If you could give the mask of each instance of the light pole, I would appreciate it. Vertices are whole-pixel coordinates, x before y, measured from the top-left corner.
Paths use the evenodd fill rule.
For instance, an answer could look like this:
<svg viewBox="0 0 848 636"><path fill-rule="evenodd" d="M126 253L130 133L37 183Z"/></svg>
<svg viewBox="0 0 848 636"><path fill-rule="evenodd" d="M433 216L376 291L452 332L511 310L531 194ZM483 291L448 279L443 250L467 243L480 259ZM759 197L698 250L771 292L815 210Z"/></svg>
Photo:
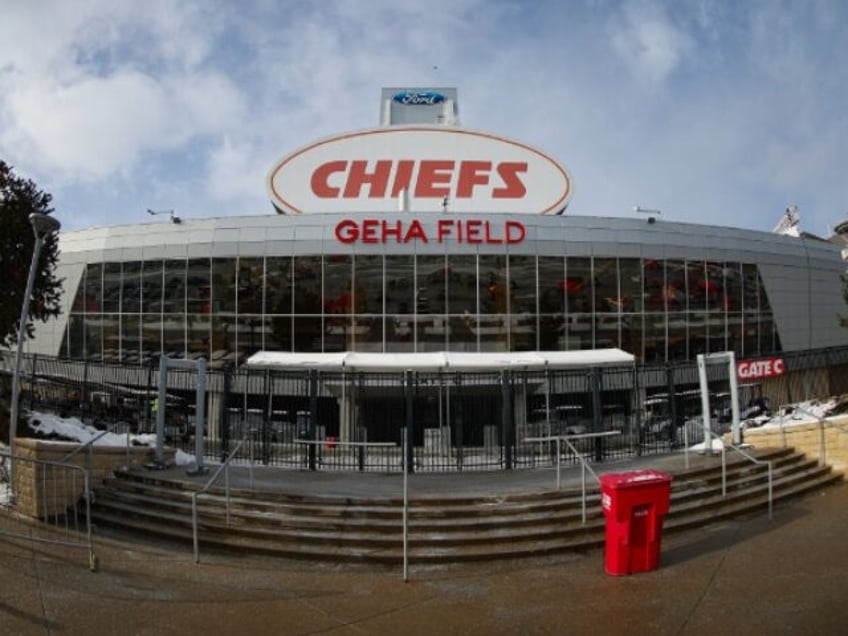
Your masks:
<svg viewBox="0 0 848 636"><path fill-rule="evenodd" d="M18 417L18 408L20 384L20 371L24 341L26 333L26 325L28 320L30 301L38 268L39 255L45 239L50 233L57 232L61 226L60 222L53 217L40 213L31 213L28 217L34 231L35 241L25 292L23 297L18 332L10 411L9 437L10 459L10 486L12 498L16 498L15 467L15 442Z"/></svg>

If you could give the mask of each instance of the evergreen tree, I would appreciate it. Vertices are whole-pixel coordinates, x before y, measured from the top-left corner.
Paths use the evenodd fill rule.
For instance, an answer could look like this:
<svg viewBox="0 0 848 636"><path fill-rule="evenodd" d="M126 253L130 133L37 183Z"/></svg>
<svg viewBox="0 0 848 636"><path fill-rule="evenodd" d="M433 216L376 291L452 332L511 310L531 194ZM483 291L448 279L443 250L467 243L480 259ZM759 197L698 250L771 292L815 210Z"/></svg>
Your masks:
<svg viewBox="0 0 848 636"><path fill-rule="evenodd" d="M52 214L53 209L50 205L53 196L38 189L34 182L16 175L11 167L0 159L0 274L0 347L10 347L16 343L19 319L34 247L35 237L29 218L30 213ZM44 321L59 314L62 289L61 281L56 279L55 270L58 258L58 237L53 233L45 238L40 254L29 310L29 314L26 328L27 337L33 337L33 320Z"/></svg>

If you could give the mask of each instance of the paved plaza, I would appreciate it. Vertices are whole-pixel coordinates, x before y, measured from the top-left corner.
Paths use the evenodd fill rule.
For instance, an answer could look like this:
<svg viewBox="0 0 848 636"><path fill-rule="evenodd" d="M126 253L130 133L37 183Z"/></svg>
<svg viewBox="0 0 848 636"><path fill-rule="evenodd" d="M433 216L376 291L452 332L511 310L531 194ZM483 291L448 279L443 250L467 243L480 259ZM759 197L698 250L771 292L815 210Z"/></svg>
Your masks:
<svg viewBox="0 0 848 636"><path fill-rule="evenodd" d="M665 537L659 570L617 579L604 573L602 549L527 560L410 568L410 582L403 583L401 567L381 568L345 565L334 566L277 559L203 553L202 563L194 565L190 546L98 539L99 572L88 572L85 551L0 538L0 634L138 635L205 634L401 634L405 636L447 634L844 634L848 623L848 485L843 484L777 506L771 522L765 512Z"/></svg>

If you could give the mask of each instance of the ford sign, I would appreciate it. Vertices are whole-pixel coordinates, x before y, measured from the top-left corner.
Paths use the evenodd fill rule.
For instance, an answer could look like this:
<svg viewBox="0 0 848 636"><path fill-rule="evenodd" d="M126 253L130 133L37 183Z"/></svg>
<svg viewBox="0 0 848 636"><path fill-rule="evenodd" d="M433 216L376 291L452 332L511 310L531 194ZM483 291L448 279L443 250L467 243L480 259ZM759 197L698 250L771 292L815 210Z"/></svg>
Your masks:
<svg viewBox="0 0 848 636"><path fill-rule="evenodd" d="M479 213L528 213L557 214L564 210L571 195L571 179L565 168L549 155L524 143L484 132L445 126L410 126L373 128L339 135L320 140L285 157L275 164L268 175L267 188L273 204L280 212L389 212L398 210L400 198L407 199L409 212L436 212L447 211Z"/></svg>
<svg viewBox="0 0 848 636"><path fill-rule="evenodd" d="M395 94L392 98L393 102L404 105L431 105L440 104L445 101L445 97L441 93L433 92L420 92L404 91Z"/></svg>

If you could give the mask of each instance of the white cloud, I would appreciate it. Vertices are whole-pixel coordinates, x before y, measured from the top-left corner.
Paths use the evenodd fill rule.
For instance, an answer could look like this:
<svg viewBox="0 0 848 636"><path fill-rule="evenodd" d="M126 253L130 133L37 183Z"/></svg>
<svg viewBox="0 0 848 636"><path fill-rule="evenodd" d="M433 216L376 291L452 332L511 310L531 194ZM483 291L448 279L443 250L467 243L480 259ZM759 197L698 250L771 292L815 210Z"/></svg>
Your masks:
<svg viewBox="0 0 848 636"><path fill-rule="evenodd" d="M660 4L652 2L625 3L620 15L616 16L611 23L611 42L614 49L640 80L646 80L652 85L662 84L678 67L692 48L692 43L688 35L673 25Z"/></svg>

